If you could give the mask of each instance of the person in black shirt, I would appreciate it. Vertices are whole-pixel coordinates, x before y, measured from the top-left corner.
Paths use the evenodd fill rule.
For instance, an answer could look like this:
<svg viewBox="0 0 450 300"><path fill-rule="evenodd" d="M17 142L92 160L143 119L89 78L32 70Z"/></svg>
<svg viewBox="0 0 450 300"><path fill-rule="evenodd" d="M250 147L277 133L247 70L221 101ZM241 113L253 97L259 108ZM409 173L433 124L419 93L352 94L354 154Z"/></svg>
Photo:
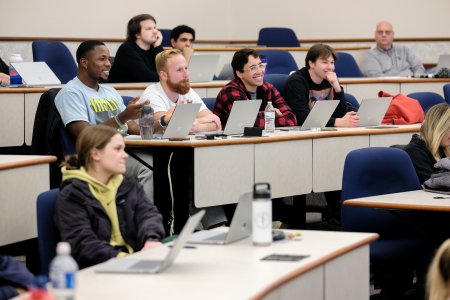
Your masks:
<svg viewBox="0 0 450 300"><path fill-rule="evenodd" d="M7 64L0 58L0 84L9 84L10 82L10 78L8 74L9 74L9 68Z"/></svg>
<svg viewBox="0 0 450 300"><path fill-rule="evenodd" d="M128 22L127 31L127 41L120 46L116 54L109 76L109 82L115 83L122 82L159 82L159 77L156 70L155 59L157 54L163 51L162 42L162 35L156 26L156 21L153 16L146 14L142 14L134 17Z"/></svg>
<svg viewBox="0 0 450 300"><path fill-rule="evenodd" d="M434 166L435 163L441 159L446 157L450 157L450 107L447 103L443 103L434 106L427 111L424 122L421 127L420 131L420 135L414 134L410 142L404 149L410 157L412 161L420 182L422 184L431 177L432 174L438 171Z"/></svg>
<svg viewBox="0 0 450 300"><path fill-rule="evenodd" d="M335 71L334 62L337 58L334 49L327 45L321 44L316 44L309 49L305 59L305 67L293 73L288 79L282 92L282 95L286 102L291 108L295 114L299 125L303 124L311 109L315 101L330 100L340 100L340 103L333 114L327 125L331 127L357 127L359 124L359 117L354 111L348 111L343 89L340 85Z"/></svg>

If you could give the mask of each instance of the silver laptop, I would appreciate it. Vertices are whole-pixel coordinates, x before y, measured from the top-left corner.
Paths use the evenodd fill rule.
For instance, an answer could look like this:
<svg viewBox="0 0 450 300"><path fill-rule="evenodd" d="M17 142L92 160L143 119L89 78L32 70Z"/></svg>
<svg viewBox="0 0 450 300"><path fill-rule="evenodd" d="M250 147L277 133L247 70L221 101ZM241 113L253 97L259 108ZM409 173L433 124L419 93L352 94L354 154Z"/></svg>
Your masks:
<svg viewBox="0 0 450 300"><path fill-rule="evenodd" d="M189 80L191 83L202 82L208 82L212 81L219 61L220 55L218 54L211 54L205 55L193 55L191 56L188 69L189 69Z"/></svg>
<svg viewBox="0 0 450 300"><path fill-rule="evenodd" d="M202 104L198 103L192 103L190 104L178 104L175 109L170 120L170 121L162 135L162 139L169 139L184 138L188 135L194 121Z"/></svg>
<svg viewBox="0 0 450 300"><path fill-rule="evenodd" d="M24 85L29 86L41 86L60 85L61 81L58 78L45 62L23 62L19 63L12 63L12 65L17 71L22 78Z"/></svg>
<svg viewBox="0 0 450 300"><path fill-rule="evenodd" d="M357 113L360 118L360 127L371 127L379 126L381 123L391 102L392 97L382 97L380 98L375 98L363 99L360 104L360 106Z"/></svg>
<svg viewBox="0 0 450 300"><path fill-rule="evenodd" d="M234 75L233 70L231 64L232 63L226 63L222 68L218 76L219 79L222 80L230 80L234 79Z"/></svg>
<svg viewBox="0 0 450 300"><path fill-rule="evenodd" d="M321 100L317 101L316 100L314 105L300 129L301 130L311 130L311 128L320 128L325 127L334 112L339 104L341 100Z"/></svg>
<svg viewBox="0 0 450 300"><path fill-rule="evenodd" d="M238 202L233 218L228 231L224 232L219 232L212 230L203 230L193 233L188 240L188 243L199 244L210 244L223 245L232 243L250 236L252 232L252 224L251 220L252 212L252 191L241 195Z"/></svg>
<svg viewBox="0 0 450 300"><path fill-rule="evenodd" d="M132 258L113 258L97 266L95 271L99 273L157 273L161 272L170 266L186 243L186 242L199 223L206 211L202 210L189 218L178 237L175 241L171 250L167 254L163 260L134 259Z"/></svg>
<svg viewBox="0 0 450 300"><path fill-rule="evenodd" d="M437 67L437 71L441 70L442 68L446 68L450 69L450 54L444 54L440 55L438 60Z"/></svg>

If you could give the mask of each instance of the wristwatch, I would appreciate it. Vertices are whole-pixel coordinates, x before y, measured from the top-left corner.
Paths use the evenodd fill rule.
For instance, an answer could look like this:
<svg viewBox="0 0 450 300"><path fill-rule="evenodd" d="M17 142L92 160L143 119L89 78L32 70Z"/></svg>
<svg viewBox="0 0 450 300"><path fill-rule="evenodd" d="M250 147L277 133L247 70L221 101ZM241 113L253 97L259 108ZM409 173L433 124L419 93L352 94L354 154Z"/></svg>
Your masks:
<svg viewBox="0 0 450 300"><path fill-rule="evenodd" d="M159 122L160 126L164 128L167 127L168 123L167 124L164 120L164 117L167 115L162 115L160 119L159 118Z"/></svg>

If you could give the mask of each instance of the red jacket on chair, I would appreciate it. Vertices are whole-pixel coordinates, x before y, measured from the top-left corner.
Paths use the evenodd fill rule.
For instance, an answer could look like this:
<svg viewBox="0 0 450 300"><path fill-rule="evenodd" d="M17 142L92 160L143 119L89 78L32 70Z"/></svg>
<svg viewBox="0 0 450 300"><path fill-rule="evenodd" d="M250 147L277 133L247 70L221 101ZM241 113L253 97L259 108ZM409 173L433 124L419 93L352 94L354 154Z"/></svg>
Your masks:
<svg viewBox="0 0 450 300"><path fill-rule="evenodd" d="M419 102L415 99L409 97L403 94L392 95L381 90L378 94L379 97L393 97L389 107L383 119L382 124L395 124L399 125L420 123L424 121L424 112Z"/></svg>

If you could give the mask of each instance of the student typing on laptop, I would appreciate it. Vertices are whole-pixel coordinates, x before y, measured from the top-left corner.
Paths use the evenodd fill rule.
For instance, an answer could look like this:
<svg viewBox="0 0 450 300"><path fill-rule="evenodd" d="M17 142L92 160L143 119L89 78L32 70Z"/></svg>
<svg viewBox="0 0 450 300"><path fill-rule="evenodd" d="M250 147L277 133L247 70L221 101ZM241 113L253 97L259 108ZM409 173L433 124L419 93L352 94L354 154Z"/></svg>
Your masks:
<svg viewBox="0 0 450 300"><path fill-rule="evenodd" d="M359 124L359 118L356 113L352 111L348 112L343 89L340 85L334 69L334 62L337 57L334 49L327 45L321 44L316 44L308 50L305 60L305 67L292 74L288 79L282 93L283 97L294 112L297 118L299 125L303 124L311 109L315 101L328 100L340 100L339 104L332 116L327 124L330 127L357 127Z"/></svg>
<svg viewBox="0 0 450 300"><path fill-rule="evenodd" d="M268 82L264 82L265 65L261 60L260 54L256 50L250 49L241 49L235 53L231 63L235 79L226 84L218 94L214 109L214 113L219 117L223 127L227 123L234 101L262 99L262 103L255 123L255 127L264 128L264 110L268 101L271 101L276 111L275 116L275 125L278 127L295 126L297 122L296 118L290 107L286 103L274 86Z"/></svg>
<svg viewBox="0 0 450 300"><path fill-rule="evenodd" d="M198 94L194 90L190 88L188 66L185 58L180 50L176 49L170 49L159 53L156 57L156 67L161 81L146 88L139 101L150 101L150 104L154 110L154 131L162 131L169 124L176 105L190 105L187 103L200 103L202 104L196 118L193 123L190 131L193 133L202 131L213 131L220 130L221 126L219 118L208 109ZM206 209L206 217L202 223L205 228L210 228L225 223L227 220L223 211L222 207L210 207Z"/></svg>
<svg viewBox="0 0 450 300"><path fill-rule="evenodd" d="M202 104L195 120L192 125L190 132L194 133L201 131L215 131L221 129L221 124L219 118L210 111L203 102L199 95L190 87L188 65L185 58L180 50L176 49L170 49L159 53L156 57L156 68L161 82L148 86L141 97L141 101L150 101L150 104L154 110L154 131L162 131L169 123L176 105L191 103L200 103Z"/></svg>
<svg viewBox="0 0 450 300"><path fill-rule="evenodd" d="M156 207L149 201L142 188L134 178L124 177L126 161L128 157L122 135L110 126L96 125L84 129L77 140L77 156L73 156L67 159L62 169L63 181L55 208L55 223L59 231L61 239L71 244L72 254L82 269L100 263L114 257L119 257L145 249L161 246L160 240L164 237L164 229L161 216Z"/></svg>

